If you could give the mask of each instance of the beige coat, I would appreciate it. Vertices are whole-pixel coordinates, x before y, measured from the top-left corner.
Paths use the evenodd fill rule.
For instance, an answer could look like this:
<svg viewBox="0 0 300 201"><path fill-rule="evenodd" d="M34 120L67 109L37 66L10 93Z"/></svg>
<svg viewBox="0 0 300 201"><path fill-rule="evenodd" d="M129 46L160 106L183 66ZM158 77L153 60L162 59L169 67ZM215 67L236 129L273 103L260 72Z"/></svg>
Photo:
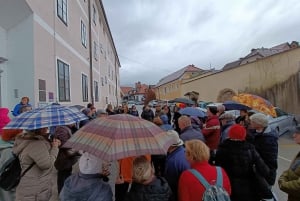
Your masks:
<svg viewBox="0 0 300 201"><path fill-rule="evenodd" d="M51 188L53 181L51 178L52 173L54 170L54 162L57 156L58 152L58 147L52 147L48 140L42 136L38 135L32 136L34 135L26 134L28 135L18 137L15 142L13 149L13 152L18 155L20 160L21 166L23 171L28 167L34 162L36 162L31 169L22 177L20 182L16 190L16 201L49 201L52 193Z"/></svg>

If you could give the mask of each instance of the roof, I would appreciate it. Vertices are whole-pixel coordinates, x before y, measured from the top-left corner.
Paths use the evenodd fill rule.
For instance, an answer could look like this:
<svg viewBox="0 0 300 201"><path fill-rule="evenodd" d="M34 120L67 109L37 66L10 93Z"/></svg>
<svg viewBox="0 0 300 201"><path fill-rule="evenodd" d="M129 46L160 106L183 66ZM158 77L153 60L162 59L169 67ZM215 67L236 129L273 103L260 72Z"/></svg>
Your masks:
<svg viewBox="0 0 300 201"><path fill-rule="evenodd" d="M128 92L132 90L132 87L120 86L122 87L120 87L123 94L128 94Z"/></svg>
<svg viewBox="0 0 300 201"><path fill-rule="evenodd" d="M196 72L203 71L202 69L198 68L193 65L189 65L173 73L166 76L159 80L159 81L156 85L156 87L160 86L169 82L179 79L184 73L189 72Z"/></svg>
<svg viewBox="0 0 300 201"><path fill-rule="evenodd" d="M263 58L276 54L287 51L294 48L299 46L298 42L294 41L290 44L287 42L286 42L270 48L266 48L262 47L263 48L252 49L250 53L244 57L232 62L228 63L225 66L224 64L223 70L226 70L234 68L239 66L242 64L250 62L259 58Z"/></svg>

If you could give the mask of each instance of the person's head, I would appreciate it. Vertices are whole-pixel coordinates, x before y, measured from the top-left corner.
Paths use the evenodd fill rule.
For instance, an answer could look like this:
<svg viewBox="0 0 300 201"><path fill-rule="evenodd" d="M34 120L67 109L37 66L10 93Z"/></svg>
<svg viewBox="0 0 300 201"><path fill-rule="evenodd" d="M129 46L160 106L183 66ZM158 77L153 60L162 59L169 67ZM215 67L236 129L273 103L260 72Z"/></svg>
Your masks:
<svg viewBox="0 0 300 201"><path fill-rule="evenodd" d="M107 110L108 110L112 111L113 109L113 108L112 104L108 104L107 106Z"/></svg>
<svg viewBox="0 0 300 201"><path fill-rule="evenodd" d="M149 111L150 110L150 106L149 105L145 105L144 108L145 111Z"/></svg>
<svg viewBox="0 0 300 201"><path fill-rule="evenodd" d="M163 124L168 124L168 116L165 114L164 114L160 116L161 121L162 119Z"/></svg>
<svg viewBox="0 0 300 201"><path fill-rule="evenodd" d="M132 105L131 109L132 111L136 111L136 106L134 105Z"/></svg>
<svg viewBox="0 0 300 201"><path fill-rule="evenodd" d="M86 107L91 109L92 106L95 106L91 103L89 103L86 105L88 106Z"/></svg>
<svg viewBox="0 0 300 201"><path fill-rule="evenodd" d="M207 162L209 159L210 155L210 151L207 145L200 140L190 140L185 142L185 156L186 158L191 164L195 162Z"/></svg>
<svg viewBox="0 0 300 201"><path fill-rule="evenodd" d="M268 117L265 115L261 113L258 113L254 114L250 116L250 120L251 128L255 129L257 130L262 129L268 126Z"/></svg>
<svg viewBox="0 0 300 201"><path fill-rule="evenodd" d="M158 112L160 112L162 109L160 104L158 104L155 106L155 110Z"/></svg>
<svg viewBox="0 0 300 201"><path fill-rule="evenodd" d="M129 110L128 105L124 105L122 108L124 114L125 112L125 114L129 112Z"/></svg>
<svg viewBox="0 0 300 201"><path fill-rule="evenodd" d="M217 115L218 111L217 106L212 105L208 105L210 106L207 106L207 110L206 114L207 112L207 117L211 117L212 116Z"/></svg>
<svg viewBox="0 0 300 201"><path fill-rule="evenodd" d="M300 126L296 126L294 132L293 137L295 142L300 145Z"/></svg>
<svg viewBox="0 0 300 201"><path fill-rule="evenodd" d="M138 156L140 157L136 157L133 162L133 180L134 182L142 184L149 181L150 180L154 177L154 169L152 166L150 160L149 162L145 156Z"/></svg>
<svg viewBox="0 0 300 201"><path fill-rule="evenodd" d="M162 109L165 114L168 114L170 112L170 108L166 105L165 104L162 108Z"/></svg>
<svg viewBox="0 0 300 201"><path fill-rule="evenodd" d="M3 129L2 134L1 136L2 140L7 141L13 141L16 137L17 135L21 134L23 130L21 129Z"/></svg>
<svg viewBox="0 0 300 201"><path fill-rule="evenodd" d="M84 152L80 158L79 161L79 169L81 173L86 174L97 174L101 173L102 169L102 160L99 158L89 153L85 152Z"/></svg>
<svg viewBox="0 0 300 201"><path fill-rule="evenodd" d="M32 130L28 130L28 132L34 135L36 135L47 136L48 134L49 128L47 127L43 127L45 128L41 128Z"/></svg>
<svg viewBox="0 0 300 201"><path fill-rule="evenodd" d="M184 115L180 117L179 117L178 121L178 125L180 129L181 130L182 130L187 127L190 126L191 126L191 121L190 117Z"/></svg>
<svg viewBox="0 0 300 201"><path fill-rule="evenodd" d="M153 123L157 125L158 126L164 125L163 124L163 123L162 119L158 116L157 116L153 118Z"/></svg>
<svg viewBox="0 0 300 201"><path fill-rule="evenodd" d="M184 144L182 140L180 138L178 134L175 130L168 130L167 133L167 135L171 137L176 143L173 144L169 147L168 152L169 152L175 148L176 148L183 145Z"/></svg>
<svg viewBox="0 0 300 201"><path fill-rule="evenodd" d="M242 126L238 124L235 124L233 125L229 128L228 135L231 140L238 141L245 141L246 137L246 129Z"/></svg>
<svg viewBox="0 0 300 201"><path fill-rule="evenodd" d="M248 114L247 110L242 110L244 109L240 110L240 116L242 116L243 117L248 115Z"/></svg>
<svg viewBox="0 0 300 201"><path fill-rule="evenodd" d="M218 116L222 115L225 111L225 106L223 104L219 104L218 106L217 104L217 114Z"/></svg>
<svg viewBox="0 0 300 201"><path fill-rule="evenodd" d="M21 104L25 105L29 103L29 97L22 97L21 100Z"/></svg>
<svg viewBox="0 0 300 201"><path fill-rule="evenodd" d="M235 119L234 115L230 113L224 113L220 116L219 117L220 122L221 120L221 125L225 125L230 122L234 121Z"/></svg>

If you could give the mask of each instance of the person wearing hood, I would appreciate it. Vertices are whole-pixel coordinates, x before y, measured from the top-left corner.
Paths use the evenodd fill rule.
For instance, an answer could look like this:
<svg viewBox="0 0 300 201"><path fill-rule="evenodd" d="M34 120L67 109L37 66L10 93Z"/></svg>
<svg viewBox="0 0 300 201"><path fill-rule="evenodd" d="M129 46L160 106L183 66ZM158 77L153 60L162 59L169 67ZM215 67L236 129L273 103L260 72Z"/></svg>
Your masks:
<svg viewBox="0 0 300 201"><path fill-rule="evenodd" d="M265 114L259 113L257 113L250 116L250 128L254 130L252 134L254 138L253 143L257 151L258 152L265 163L269 168L271 172L267 175L265 175L265 178L269 185L269 189L270 189L268 193L266 193L264 198L267 200L272 200L273 198L273 194L271 190L271 188L275 183L276 177L276 173L278 166L277 157L278 159L278 135L277 131L268 126L268 118Z"/></svg>
<svg viewBox="0 0 300 201"><path fill-rule="evenodd" d="M17 116L22 113L21 108L25 106L31 107L31 104L29 104L29 98L27 97L22 97L21 101L14 107L13 112L12 111L13 116Z"/></svg>
<svg viewBox="0 0 300 201"><path fill-rule="evenodd" d="M0 108L0 135L2 135L2 131L3 129L6 125L7 124L10 122L10 119L8 115L9 111L9 109L7 108Z"/></svg>
<svg viewBox="0 0 300 201"><path fill-rule="evenodd" d="M6 164L14 157L12 153L12 149L14 142L15 137L23 131L20 129L4 129L0 138L0 164L1 164L0 168L0 172L2 172L4 167L6 167ZM10 191L6 191L1 188L0 189L0 200L7 201L14 201L15 199L15 189L14 189Z"/></svg>
<svg viewBox="0 0 300 201"><path fill-rule="evenodd" d="M112 201L112 197L113 195L110 187L108 183L103 181L103 176L99 173L102 172L102 165L103 161L97 157L85 151L79 159L79 172L72 175L66 180L63 188L59 196L61 201L80 201L84 200L99 201Z"/></svg>
<svg viewBox="0 0 300 201"><path fill-rule="evenodd" d="M229 130L235 123L235 117L230 113L225 113L220 116L219 115L219 119L221 123L221 131L220 144L226 140L229 136L228 134Z"/></svg>
<svg viewBox="0 0 300 201"><path fill-rule="evenodd" d="M34 200L43 201L49 201L52 196L54 196L52 191L52 187L54 184L52 178L54 170L54 162L57 157L58 153L58 148L61 143L59 139L53 139L53 143L48 140L48 128L39 128L41 129L31 130L26 132L16 138L13 149L13 153L19 157L21 167L23 171L29 167L32 166L21 179L19 184L16 189L16 201L30 201Z"/></svg>
<svg viewBox="0 0 300 201"><path fill-rule="evenodd" d="M170 125L172 124L169 124L168 116L165 114L164 114L160 116L160 120L161 119L163 124L159 127L166 131L170 130L174 130L172 126Z"/></svg>

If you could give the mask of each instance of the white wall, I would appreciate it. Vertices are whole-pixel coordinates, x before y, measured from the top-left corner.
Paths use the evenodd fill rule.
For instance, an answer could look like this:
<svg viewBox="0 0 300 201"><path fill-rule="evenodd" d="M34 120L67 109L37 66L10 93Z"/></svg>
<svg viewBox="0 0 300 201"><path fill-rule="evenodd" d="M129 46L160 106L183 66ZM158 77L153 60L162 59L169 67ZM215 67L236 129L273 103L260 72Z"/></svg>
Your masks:
<svg viewBox="0 0 300 201"><path fill-rule="evenodd" d="M1 93L0 95L1 103L0 107L7 107L8 103L7 99L4 97L7 97L7 89L3 86L7 86L7 66L6 62L0 64L0 70L3 70L3 72L0 76L1 76L1 84L0 82L1 88ZM7 57L7 35L6 30L1 27L0 28L0 57L8 58Z"/></svg>
<svg viewBox="0 0 300 201"><path fill-rule="evenodd" d="M17 25L7 31L7 59L8 57L7 66L7 96L7 102L9 108L13 108L16 103L20 102L21 96L28 96L32 105L35 106L35 96L38 96L38 94L34 94L34 66L33 43L33 16L31 15ZM15 97L15 88L18 92L18 97Z"/></svg>

